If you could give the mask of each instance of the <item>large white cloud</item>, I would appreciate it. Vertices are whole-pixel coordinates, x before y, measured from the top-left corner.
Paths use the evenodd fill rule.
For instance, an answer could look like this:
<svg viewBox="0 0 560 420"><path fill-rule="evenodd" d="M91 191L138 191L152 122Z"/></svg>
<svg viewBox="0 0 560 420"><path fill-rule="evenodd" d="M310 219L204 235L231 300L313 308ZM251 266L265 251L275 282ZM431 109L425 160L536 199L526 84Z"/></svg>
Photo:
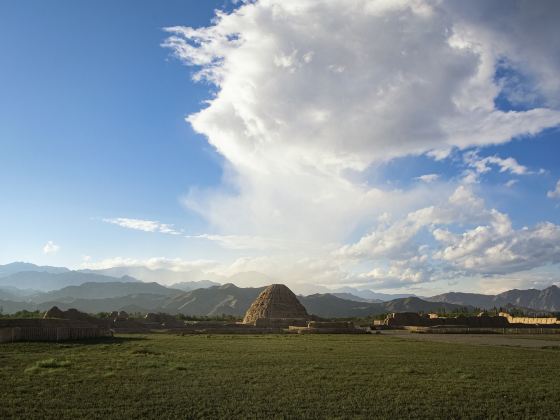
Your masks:
<svg viewBox="0 0 560 420"><path fill-rule="evenodd" d="M287 169L312 167L319 171L337 171L348 168L363 169L373 161L453 146L465 147L505 142L516 136L536 133L546 127L560 123L560 112L538 108L527 112L501 112L494 107L494 99L500 91L494 77L497 60L506 50L497 44L471 34L468 24L427 1L393 2L367 0L337 1L265 0L244 6L233 13L220 15L215 25L203 29L169 28L174 35L166 43L187 63L202 67L197 76L215 83L219 90L206 109L188 117L194 128L201 133L239 170L282 173Z"/></svg>
<svg viewBox="0 0 560 420"><path fill-rule="evenodd" d="M432 278L431 268L421 277L413 276L400 260L419 255L409 240L427 225L421 218L431 219L430 223L451 224L471 220L470 207L430 206L438 197L450 195L450 185L418 183L409 191L393 190L366 182L364 171L392 158L425 153L440 158L450 150L504 143L516 137L534 135L546 128L560 124L560 111L554 97L560 68L556 46L551 41L559 31L553 23L560 15L557 7L544 0L532 9L527 1L497 2L456 2L421 0L401 1L371 0L264 0L244 3L231 13L219 13L212 25L202 28L172 27L165 45L194 70L194 79L208 82L216 88L206 107L186 119L225 159L223 188L190 191L183 202L204 216L223 244L231 238L270 238L283 244L288 240L302 243L302 258L319 244L342 244L359 231L373 227L381 214L414 214L344 249L347 256L364 252L388 259L401 255L391 265L377 268L395 277ZM529 90L542 99L526 104L527 111L504 111L496 107L495 100L501 93L514 102L514 95ZM494 156L476 164L475 170L495 165L504 171L520 175L529 171L515 160ZM506 65L528 79L524 86L512 83L513 78L496 78L496 71ZM476 223L489 223L490 210L477 213ZM540 33L533 23L540 15L545 19ZM417 261L416 268L428 263ZM459 189L455 194L469 194Z"/></svg>
<svg viewBox="0 0 560 420"><path fill-rule="evenodd" d="M494 100L501 90L494 77L498 63L510 50L491 25L481 36L478 28L486 22L472 16L472 11L430 1L319 0L303 2L299 0L264 0L243 5L230 14L220 13L212 26L197 29L182 27L167 28L173 35L165 42L184 62L197 68L195 78L208 80L217 87L216 94L200 112L189 116L188 120L227 160L227 178L238 194L229 195L218 192L192 192L186 203L206 216L219 227L226 228L233 219L265 220L256 224L258 230L279 224L292 226L314 220L319 207L325 209L331 219L357 219L387 198L347 180L347 170L364 170L373 163L404 155L506 142L515 136L530 135L560 123L560 111L538 108L523 112L504 112L495 108ZM299 207L297 215L284 213L295 206ZM359 206L335 205L340 203L359 202ZM514 57L523 55L523 47Z"/></svg>

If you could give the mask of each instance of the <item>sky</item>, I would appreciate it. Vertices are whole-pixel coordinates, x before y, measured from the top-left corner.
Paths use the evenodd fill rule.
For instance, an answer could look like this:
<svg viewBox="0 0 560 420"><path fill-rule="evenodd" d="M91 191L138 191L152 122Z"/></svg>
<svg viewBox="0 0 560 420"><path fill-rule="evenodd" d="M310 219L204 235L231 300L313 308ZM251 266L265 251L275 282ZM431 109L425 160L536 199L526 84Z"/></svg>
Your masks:
<svg viewBox="0 0 560 420"><path fill-rule="evenodd" d="M388 292L434 294L451 290L493 293L513 288L543 287L560 282L560 43L560 4L553 0L476 0L465 2L430 0L372 0L148 1L2 0L0 8L0 264L22 261L81 269L132 266L169 269L200 277L236 275L238 285L252 285L255 272L294 287L336 288L345 285Z"/></svg>

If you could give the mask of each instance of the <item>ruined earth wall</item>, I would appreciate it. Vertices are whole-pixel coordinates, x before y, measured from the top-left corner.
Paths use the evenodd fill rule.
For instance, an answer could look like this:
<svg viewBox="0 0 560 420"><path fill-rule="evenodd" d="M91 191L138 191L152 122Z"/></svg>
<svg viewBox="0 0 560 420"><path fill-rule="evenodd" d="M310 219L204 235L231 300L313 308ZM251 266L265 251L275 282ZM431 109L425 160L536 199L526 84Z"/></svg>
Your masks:
<svg viewBox="0 0 560 420"><path fill-rule="evenodd" d="M27 341L60 341L86 339L113 336L110 330L83 322L62 320L24 319L13 319L11 320L2 320L0 323L0 343L4 342Z"/></svg>

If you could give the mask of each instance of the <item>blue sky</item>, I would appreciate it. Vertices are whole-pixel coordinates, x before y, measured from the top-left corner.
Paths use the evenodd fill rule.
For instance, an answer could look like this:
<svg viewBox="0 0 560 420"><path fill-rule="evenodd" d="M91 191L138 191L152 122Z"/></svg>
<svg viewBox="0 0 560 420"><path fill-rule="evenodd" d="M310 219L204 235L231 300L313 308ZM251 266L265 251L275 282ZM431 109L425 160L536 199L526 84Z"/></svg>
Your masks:
<svg viewBox="0 0 560 420"><path fill-rule="evenodd" d="M208 96L207 86L188 83L188 72L159 45L166 39L162 27L177 24L203 25L209 21L220 2L168 1L163 8L155 2L76 2L6 1L0 5L0 57L2 96L0 103L0 159L3 232L0 256L3 262L18 259L74 265L79 264L82 254L113 255L124 250L140 255L190 252L188 245L154 237L138 243L138 232L117 231L97 219L119 215L146 219L155 218L179 224L195 232L201 229L200 218L185 211L179 204L179 198L190 185L210 185L219 181L221 175L220 158L184 121L184 116L201 107L201 101ZM56 257L46 259L41 250L47 239L65 245Z"/></svg>
<svg viewBox="0 0 560 420"><path fill-rule="evenodd" d="M331 287L347 284L376 289L428 293L448 290L497 291L512 287L543 287L558 281L560 254L560 187L555 193L560 176L560 50L550 39L559 34L555 22L560 13L554 1L539 0L530 7L523 1L475 1L468 5L357 0L341 10L342 2L267 1L248 4L219 1L16 1L0 2L0 264L18 260L77 268L135 265L188 271L199 267L224 277L254 270L292 285L310 284ZM500 14L500 26L487 17Z"/></svg>

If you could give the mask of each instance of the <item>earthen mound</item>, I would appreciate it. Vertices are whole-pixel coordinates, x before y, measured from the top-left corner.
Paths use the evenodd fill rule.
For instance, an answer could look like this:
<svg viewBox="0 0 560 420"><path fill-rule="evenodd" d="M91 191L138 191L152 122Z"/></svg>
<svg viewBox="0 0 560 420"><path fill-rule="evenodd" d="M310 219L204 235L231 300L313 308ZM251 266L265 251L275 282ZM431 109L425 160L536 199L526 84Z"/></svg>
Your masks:
<svg viewBox="0 0 560 420"><path fill-rule="evenodd" d="M63 311L56 306L54 306L44 314L43 319L62 319L72 321L84 321L96 325L105 327L107 325L107 321L98 319L86 313L76 310L78 309L71 308L65 311Z"/></svg>
<svg viewBox="0 0 560 420"><path fill-rule="evenodd" d="M253 324L259 319L309 319L309 315L304 307L299 301L294 293L286 286L282 284L274 284L267 287L252 304L246 313L243 322L247 324Z"/></svg>
<svg viewBox="0 0 560 420"><path fill-rule="evenodd" d="M54 306L48 310L44 315L43 317L44 319L53 318L64 319L64 312L57 307L58 306Z"/></svg>

